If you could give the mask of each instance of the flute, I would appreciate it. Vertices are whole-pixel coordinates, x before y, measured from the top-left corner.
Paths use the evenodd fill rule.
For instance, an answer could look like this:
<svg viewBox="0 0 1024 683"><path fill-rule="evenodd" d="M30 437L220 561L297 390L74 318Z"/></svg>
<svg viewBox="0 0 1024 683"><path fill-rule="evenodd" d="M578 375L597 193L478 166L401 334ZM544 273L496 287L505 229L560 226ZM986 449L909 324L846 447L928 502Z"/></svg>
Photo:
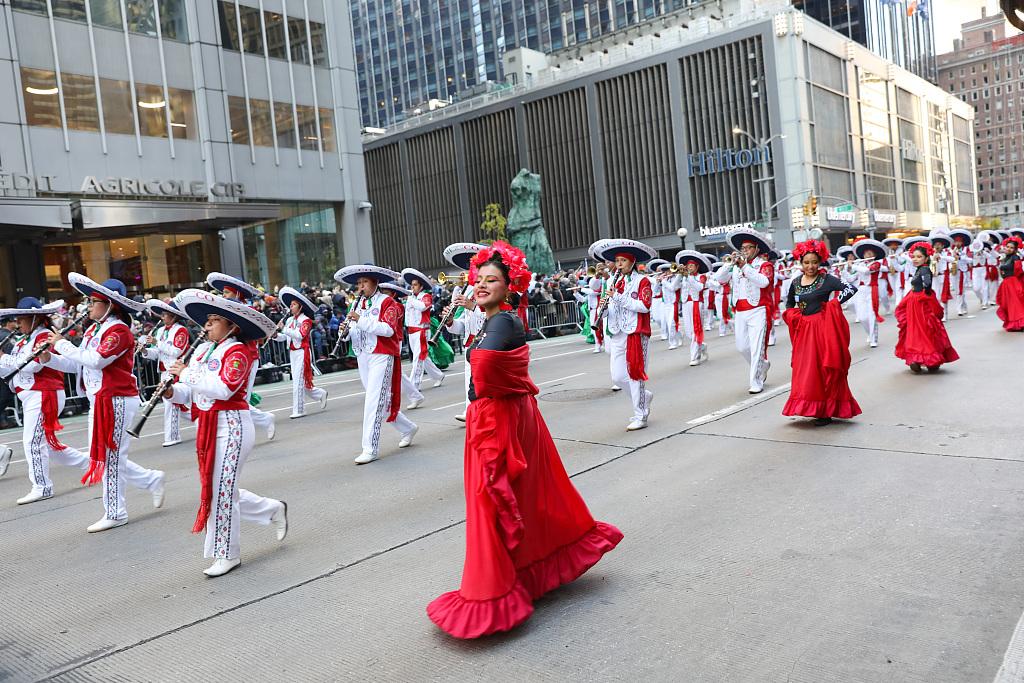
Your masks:
<svg viewBox="0 0 1024 683"><path fill-rule="evenodd" d="M150 399L138 413L133 423L127 432L130 436L138 438L145 423L157 404L163 397L164 392L170 384L177 380L176 376L170 375L158 384ZM206 339L207 333L205 329L199 333L196 339L181 357L181 362L187 366L196 348Z"/></svg>

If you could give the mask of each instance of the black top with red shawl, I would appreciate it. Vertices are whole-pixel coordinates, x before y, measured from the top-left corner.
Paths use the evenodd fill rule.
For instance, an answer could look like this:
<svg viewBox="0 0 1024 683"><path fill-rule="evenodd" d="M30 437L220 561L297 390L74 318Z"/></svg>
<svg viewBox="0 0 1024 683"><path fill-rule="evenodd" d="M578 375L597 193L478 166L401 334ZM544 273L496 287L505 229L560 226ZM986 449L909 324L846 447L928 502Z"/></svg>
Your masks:
<svg viewBox="0 0 1024 683"><path fill-rule="evenodd" d="M847 283L834 276L824 273L819 273L815 280L808 286L801 285L802 275L795 278L790 286L787 298L787 309L797 307L804 316L818 314L834 292L839 294L838 299L841 304L846 302L856 294L858 288L851 283Z"/></svg>
<svg viewBox="0 0 1024 683"><path fill-rule="evenodd" d="M917 268L911 283L914 292L931 291L933 276L929 265L922 265Z"/></svg>
<svg viewBox="0 0 1024 683"><path fill-rule="evenodd" d="M1015 274L1015 265L1017 261L1021 260L1021 258L1017 253L1012 255L1006 255L1000 263L999 270L1003 278L1013 277Z"/></svg>
<svg viewBox="0 0 1024 683"><path fill-rule="evenodd" d="M508 311L502 311L487 318L480 332L475 338L466 353L467 362L470 362L473 349L481 349L501 351L510 351L526 345L525 329L520 318ZM478 399L471 376L468 397L470 401Z"/></svg>

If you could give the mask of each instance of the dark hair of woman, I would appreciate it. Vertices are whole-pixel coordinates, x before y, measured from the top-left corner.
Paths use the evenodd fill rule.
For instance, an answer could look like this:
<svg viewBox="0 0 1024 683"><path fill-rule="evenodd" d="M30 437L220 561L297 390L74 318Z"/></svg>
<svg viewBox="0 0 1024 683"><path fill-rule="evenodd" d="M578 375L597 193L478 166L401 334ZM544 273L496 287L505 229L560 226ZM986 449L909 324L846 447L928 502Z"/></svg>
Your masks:
<svg viewBox="0 0 1024 683"><path fill-rule="evenodd" d="M923 256L927 257L929 256L926 249L925 248L920 246L916 246L913 251L920 252Z"/></svg>
<svg viewBox="0 0 1024 683"><path fill-rule="evenodd" d="M501 273L506 285L511 284L510 273L510 267L506 265L502 259L500 252L495 251L493 255L486 261L478 266L478 270L486 266L495 266ZM510 292L508 302L513 308L518 308L520 301L520 294Z"/></svg>

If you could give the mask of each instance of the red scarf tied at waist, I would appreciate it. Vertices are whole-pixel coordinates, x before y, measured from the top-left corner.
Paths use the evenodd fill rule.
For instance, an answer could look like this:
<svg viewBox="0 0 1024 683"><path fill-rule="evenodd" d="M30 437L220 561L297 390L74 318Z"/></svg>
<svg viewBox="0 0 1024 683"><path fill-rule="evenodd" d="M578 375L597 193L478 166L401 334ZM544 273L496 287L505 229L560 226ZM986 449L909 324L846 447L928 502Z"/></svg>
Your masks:
<svg viewBox="0 0 1024 683"><path fill-rule="evenodd" d="M880 264L875 264L871 266L871 278L870 282L871 290L872 309L876 318L877 322L884 322L884 318L879 315L879 285L878 281L880 273Z"/></svg>
<svg viewBox="0 0 1024 683"><path fill-rule="evenodd" d="M119 446L114 435L114 419L113 398L109 396L96 396L92 405L93 419L93 430L90 448L90 468L80 482L90 486L100 481L105 468L108 450L117 450Z"/></svg>
<svg viewBox="0 0 1024 683"><path fill-rule="evenodd" d="M648 377L645 371L645 360L643 352L643 336L639 333L632 333L627 335L627 343L626 354L627 368L630 378L635 381L646 381Z"/></svg>
<svg viewBox="0 0 1024 683"><path fill-rule="evenodd" d="M191 415L197 426L196 446L201 488L201 504L191 533L201 533L205 528L210 514L212 503L212 472L216 456L217 423L220 411L216 410L204 411L193 405Z"/></svg>
<svg viewBox="0 0 1024 683"><path fill-rule="evenodd" d="M386 422L395 422L401 406L401 379L402 377L400 356L392 356L392 367L391 392L389 410L389 414Z"/></svg>
<svg viewBox="0 0 1024 683"><path fill-rule="evenodd" d="M998 281L999 277L999 271L997 266L993 265L986 265L986 275L985 279L988 281Z"/></svg>
<svg viewBox="0 0 1024 683"><path fill-rule="evenodd" d="M49 445L56 450L64 450L67 448L57 440L55 432L63 429L58 420L59 416L57 391L41 391L42 405L42 413L45 437Z"/></svg>
<svg viewBox="0 0 1024 683"><path fill-rule="evenodd" d="M314 389L312 363L313 365L313 354L310 343L310 335L303 336L301 347L303 351L304 358L303 377L305 389Z"/></svg>
<svg viewBox="0 0 1024 683"><path fill-rule="evenodd" d="M731 308L729 299L730 291L730 283L726 282L723 286L721 296L722 306L722 310L720 313L722 320L727 324L730 320L730 316Z"/></svg>
<svg viewBox="0 0 1024 683"><path fill-rule="evenodd" d="M941 302L944 304L952 299L950 284L949 271L948 273L948 269L943 275L943 284L941 294Z"/></svg>
<svg viewBox="0 0 1024 683"><path fill-rule="evenodd" d="M426 328L419 328L417 332L420 338L420 348L418 356L419 361L427 358L428 352L428 345L426 332Z"/></svg>
<svg viewBox="0 0 1024 683"><path fill-rule="evenodd" d="M700 344L704 344L704 330L699 307L699 302L693 301L693 306L691 307L692 315L692 323L693 327L694 341Z"/></svg>

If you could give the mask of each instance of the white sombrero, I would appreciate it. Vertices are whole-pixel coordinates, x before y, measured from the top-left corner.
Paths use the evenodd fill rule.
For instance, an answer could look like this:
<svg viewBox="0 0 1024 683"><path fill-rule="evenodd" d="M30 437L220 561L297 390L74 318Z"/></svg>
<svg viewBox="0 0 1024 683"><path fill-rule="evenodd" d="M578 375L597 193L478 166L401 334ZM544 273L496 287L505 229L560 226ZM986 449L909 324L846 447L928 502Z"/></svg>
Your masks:
<svg viewBox="0 0 1024 683"><path fill-rule="evenodd" d="M853 245L853 249L857 259L861 259L868 258L867 251L872 250L877 252L875 258L880 259L885 257L888 252L887 247L880 241L868 238L857 240Z"/></svg>
<svg viewBox="0 0 1024 683"><path fill-rule="evenodd" d="M289 286L284 286L279 290L278 295L285 306L290 307L291 301L297 301L303 309L306 314L311 317L316 314L318 307L299 291Z"/></svg>
<svg viewBox="0 0 1024 683"><path fill-rule="evenodd" d="M207 284L219 292L223 293L226 288L231 288L248 299L256 299L264 294L255 287L238 278L219 272L210 272L206 279Z"/></svg>
<svg viewBox="0 0 1024 683"><path fill-rule="evenodd" d="M642 263L656 257L657 253L654 249L638 241L626 239L606 239L592 245L595 258L604 261L613 261L617 255L625 255L633 259L634 263Z"/></svg>
<svg viewBox="0 0 1024 683"><path fill-rule="evenodd" d="M0 309L0 319L11 318L10 317L35 315L48 316L58 313L65 303L62 299L46 304L42 304L36 297L25 297L19 300L17 308L4 309Z"/></svg>
<svg viewBox="0 0 1024 683"><path fill-rule="evenodd" d="M398 272L385 268L369 264L362 264L343 267L335 273L334 280L347 284L352 285L358 284L359 277L365 277L374 279L379 282L388 282L396 280L401 276Z"/></svg>
<svg viewBox="0 0 1024 683"><path fill-rule="evenodd" d="M419 270L412 268L405 268L400 272L401 277L406 283L410 285L415 281L419 281L424 289L429 289L433 286L429 278Z"/></svg>
<svg viewBox="0 0 1024 683"><path fill-rule="evenodd" d="M133 301L127 297L125 285L121 281L114 279L109 279L100 284L83 275L73 272L68 274L68 280L72 287L87 297L98 296L132 312L138 312L145 309L145 304Z"/></svg>
<svg viewBox="0 0 1024 683"><path fill-rule="evenodd" d="M950 238L954 240L960 238L965 246L970 244L974 239L974 237L970 231L963 228L957 228L950 231L949 234Z"/></svg>
<svg viewBox="0 0 1024 683"><path fill-rule="evenodd" d="M893 246L900 247L902 246L903 240L899 238L893 237L886 237L881 240L881 243L887 247Z"/></svg>
<svg viewBox="0 0 1024 683"><path fill-rule="evenodd" d="M737 228L730 231L726 237L727 242L731 245L736 252L741 251L742 245L747 242L753 243L757 246L760 253L765 254L769 251L774 248L774 243L769 237L755 230L748 228Z"/></svg>
<svg viewBox="0 0 1024 683"><path fill-rule="evenodd" d="M681 265L685 265L691 262L697 263L699 273L706 273L711 271L711 261L703 254L694 250L682 250L676 253L675 258L676 262Z"/></svg>
<svg viewBox="0 0 1024 683"><path fill-rule="evenodd" d="M934 245L941 243L945 249L952 246L952 239L947 231L941 228L936 228L931 231L928 236L929 241Z"/></svg>
<svg viewBox="0 0 1024 683"><path fill-rule="evenodd" d="M597 257L597 251L609 240L605 239L602 239L595 242L589 247L588 252L588 256L592 259L598 261L604 260Z"/></svg>
<svg viewBox="0 0 1024 683"><path fill-rule="evenodd" d="M648 270L656 271L660 271L662 266L667 266L671 264L665 259L659 258L655 258L647 263Z"/></svg>
<svg viewBox="0 0 1024 683"><path fill-rule="evenodd" d="M271 319L242 302L225 298L211 292L195 289L186 289L175 297L174 302L188 317L204 325L209 315L217 315L228 320L239 328L238 336L240 340L254 340L266 338L276 331L277 326Z"/></svg>
<svg viewBox="0 0 1024 683"><path fill-rule="evenodd" d="M190 319L188 315L175 304L173 300L169 298L166 302L161 301L157 299L152 299L145 304L151 314L158 316L163 313L169 313L186 320Z"/></svg>
<svg viewBox="0 0 1024 683"><path fill-rule="evenodd" d="M983 230L978 233L978 238L992 245L998 244L1002 241L997 233L991 230Z"/></svg>
<svg viewBox="0 0 1024 683"><path fill-rule="evenodd" d="M412 296L412 291L394 282L383 282L378 284L378 287L383 290L387 290L395 292L402 296Z"/></svg>
<svg viewBox="0 0 1024 683"><path fill-rule="evenodd" d="M835 253L836 256L842 259L845 259L847 254L853 253L853 247L849 245L843 245L838 248Z"/></svg>
<svg viewBox="0 0 1024 683"><path fill-rule="evenodd" d="M921 235L913 236L905 238L902 242L902 247L904 251L908 250L915 244L922 242L930 245L930 241L928 237Z"/></svg>
<svg viewBox="0 0 1024 683"><path fill-rule="evenodd" d="M446 260L453 265L462 270L469 270L470 266L470 262L475 255L487 247L487 245L476 243L470 243L461 242L452 244L445 248L443 255Z"/></svg>

